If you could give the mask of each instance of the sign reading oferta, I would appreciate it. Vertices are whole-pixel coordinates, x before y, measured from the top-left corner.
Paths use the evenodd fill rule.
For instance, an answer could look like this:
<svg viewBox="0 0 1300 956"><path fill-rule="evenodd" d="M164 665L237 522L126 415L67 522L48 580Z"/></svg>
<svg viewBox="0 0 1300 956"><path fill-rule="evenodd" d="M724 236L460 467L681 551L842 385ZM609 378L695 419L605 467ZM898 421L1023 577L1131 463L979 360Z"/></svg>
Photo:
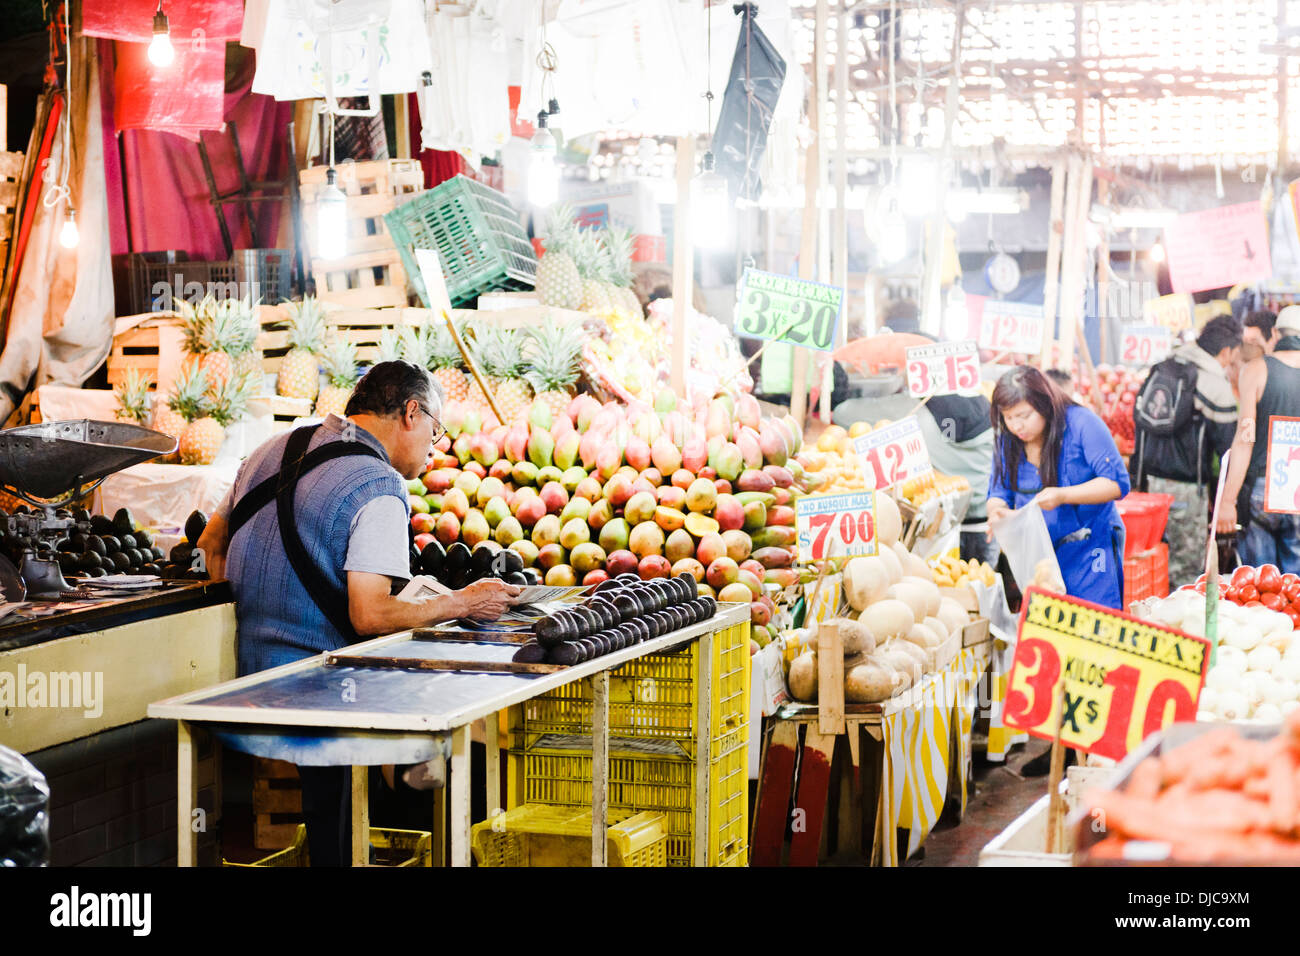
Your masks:
<svg viewBox="0 0 1300 956"><path fill-rule="evenodd" d="M844 306L844 290L838 287L786 275L746 269L741 280L735 316L735 331L740 336L777 341L828 352L834 348Z"/></svg>

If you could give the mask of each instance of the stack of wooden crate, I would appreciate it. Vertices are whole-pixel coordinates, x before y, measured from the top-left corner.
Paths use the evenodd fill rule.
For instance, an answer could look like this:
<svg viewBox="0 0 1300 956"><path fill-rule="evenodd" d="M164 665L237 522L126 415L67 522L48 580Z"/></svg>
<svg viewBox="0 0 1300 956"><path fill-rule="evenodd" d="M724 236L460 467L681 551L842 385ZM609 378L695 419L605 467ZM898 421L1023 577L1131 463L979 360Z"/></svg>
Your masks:
<svg viewBox="0 0 1300 956"><path fill-rule="evenodd" d="M255 757L252 799L254 818L254 846L258 849L281 849L293 842L299 824L303 822L301 784L296 766L288 762Z"/></svg>
<svg viewBox="0 0 1300 956"><path fill-rule="evenodd" d="M416 159L342 163L336 167L336 185L347 197L347 255L337 259L321 259L312 247L317 235L317 199L326 186L327 167L314 166L299 173L302 211L311 269L317 296L323 301L351 308L403 307L408 304L407 275L382 216L423 190L423 169Z"/></svg>
<svg viewBox="0 0 1300 956"><path fill-rule="evenodd" d="M20 152L8 152L6 115L7 105L7 88L0 84L0 280L3 279L8 258L9 248L15 222L20 191L19 185L24 165L24 154Z"/></svg>

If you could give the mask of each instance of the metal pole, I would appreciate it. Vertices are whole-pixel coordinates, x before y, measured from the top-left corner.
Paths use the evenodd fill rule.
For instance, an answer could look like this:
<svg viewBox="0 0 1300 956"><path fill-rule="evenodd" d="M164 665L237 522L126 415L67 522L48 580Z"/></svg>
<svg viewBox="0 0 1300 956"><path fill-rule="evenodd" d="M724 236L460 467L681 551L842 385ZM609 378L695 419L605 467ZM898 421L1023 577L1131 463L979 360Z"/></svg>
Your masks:
<svg viewBox="0 0 1300 956"><path fill-rule="evenodd" d="M947 226L945 209L947 188L953 161L953 128L959 107L961 75L961 39L965 24L965 5L959 4L956 10L956 20L951 50L951 65L945 106L944 135L940 159L936 173L936 207L931 219L930 234L926 249L921 295L922 303L922 328L932 334L939 334L942 324L941 275L945 233Z"/></svg>

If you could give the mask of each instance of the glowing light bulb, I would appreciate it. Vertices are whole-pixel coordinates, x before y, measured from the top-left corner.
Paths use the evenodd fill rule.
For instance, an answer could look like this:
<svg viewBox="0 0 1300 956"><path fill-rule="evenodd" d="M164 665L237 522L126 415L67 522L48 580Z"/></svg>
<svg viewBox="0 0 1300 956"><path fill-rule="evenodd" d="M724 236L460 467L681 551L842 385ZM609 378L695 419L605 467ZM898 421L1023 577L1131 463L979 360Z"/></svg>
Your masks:
<svg viewBox="0 0 1300 956"><path fill-rule="evenodd" d="M731 240L733 225L733 207L726 179L716 172L712 151L705 153L702 164L703 170L692 182L692 198L691 229L693 242L698 248L713 250L726 247Z"/></svg>
<svg viewBox="0 0 1300 956"><path fill-rule="evenodd" d="M336 186L336 170L332 167L327 170L327 181L326 186L319 195L316 202L317 228L317 241L316 254L323 259L330 260L342 258L346 254L347 240L347 196Z"/></svg>
<svg viewBox="0 0 1300 956"><path fill-rule="evenodd" d="M61 246L66 249L71 249L77 247L79 240L79 232L75 218L75 211L70 206L59 233L59 241Z"/></svg>
<svg viewBox="0 0 1300 956"><path fill-rule="evenodd" d="M550 206L557 200L560 172L556 162L558 144L553 133L548 127L548 114L543 112L538 115L537 131L532 138L528 172L527 193L530 204L541 207Z"/></svg>
<svg viewBox="0 0 1300 956"><path fill-rule="evenodd" d="M170 40L168 19L164 13L160 2L153 19L153 36L148 48L147 55L151 63L159 67L168 67L173 63L175 54L173 46Z"/></svg>
<svg viewBox="0 0 1300 956"><path fill-rule="evenodd" d="M1166 252L1162 242L1157 242L1150 249L1148 255L1152 262L1157 263L1163 263L1166 258Z"/></svg>

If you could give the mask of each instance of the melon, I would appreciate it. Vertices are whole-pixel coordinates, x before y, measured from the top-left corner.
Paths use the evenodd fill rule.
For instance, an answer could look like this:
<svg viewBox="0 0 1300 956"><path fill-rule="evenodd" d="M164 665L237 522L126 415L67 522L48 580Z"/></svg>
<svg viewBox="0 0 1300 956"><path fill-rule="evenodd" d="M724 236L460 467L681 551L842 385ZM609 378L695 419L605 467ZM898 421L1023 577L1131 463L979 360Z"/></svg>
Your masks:
<svg viewBox="0 0 1300 956"><path fill-rule="evenodd" d="M904 638L891 642L888 649L898 650L908 655L917 662L923 673L928 661L928 656L925 649L910 641Z"/></svg>
<svg viewBox="0 0 1300 956"><path fill-rule="evenodd" d="M887 641L895 637L900 637L908 633L916 622L917 616L911 607L903 601L888 598L872 605L864 610L858 619L874 636L877 642Z"/></svg>
<svg viewBox="0 0 1300 956"><path fill-rule="evenodd" d="M905 575L900 584L907 584L918 588L925 596L925 610L917 615L919 620L925 617L932 617L936 615L940 604L941 594L938 587L929 576L924 578Z"/></svg>
<svg viewBox="0 0 1300 956"><path fill-rule="evenodd" d="M947 626L949 633L960 630L970 621L969 613L960 604L950 597L943 596L935 615Z"/></svg>
<svg viewBox="0 0 1300 956"><path fill-rule="evenodd" d="M951 632L947 625L937 617L931 616L927 616L921 623L944 639L950 636Z"/></svg>
<svg viewBox="0 0 1300 956"><path fill-rule="evenodd" d="M926 561L910 551L904 548L899 544L896 549L905 576L914 576L927 581L933 581L933 574L932 570Z"/></svg>
<svg viewBox="0 0 1300 956"><path fill-rule="evenodd" d="M854 557L847 562L844 572L844 589L850 605L857 611L862 611L875 602L883 599L889 586L893 583L889 567L881 557Z"/></svg>
<svg viewBox="0 0 1300 956"><path fill-rule="evenodd" d="M817 657L815 653L810 651L799 656L792 662L788 678L789 691L795 699L806 702L814 702L817 698L817 676L818 672Z"/></svg>
<svg viewBox="0 0 1300 956"><path fill-rule="evenodd" d="M898 671L887 663L879 661L869 661L848 671L845 678L845 700L854 703L872 703L888 700L903 683L904 679Z"/></svg>
<svg viewBox="0 0 1300 956"><path fill-rule="evenodd" d="M901 563L896 554L889 547L881 547L877 556L887 569L890 584L900 581L903 576L903 571Z"/></svg>
<svg viewBox="0 0 1300 956"><path fill-rule="evenodd" d="M905 637L907 641L925 649L931 649L939 647L946 639L946 635L940 635L923 623L916 623Z"/></svg>
<svg viewBox="0 0 1300 956"><path fill-rule="evenodd" d="M898 583L890 586L886 598L901 601L906 604L912 611L914 622L922 620L926 617L929 604L928 596L915 580L906 577Z"/></svg>
<svg viewBox="0 0 1300 956"><path fill-rule="evenodd" d="M897 689L903 691L922 678L923 670L922 664L908 653L902 650L898 644L893 644L871 656L871 662L889 665L897 671L905 680Z"/></svg>
<svg viewBox="0 0 1300 956"><path fill-rule="evenodd" d="M876 541L884 545L893 545L903 536L903 516L898 513L898 505L894 504L894 499L887 494L876 494Z"/></svg>

